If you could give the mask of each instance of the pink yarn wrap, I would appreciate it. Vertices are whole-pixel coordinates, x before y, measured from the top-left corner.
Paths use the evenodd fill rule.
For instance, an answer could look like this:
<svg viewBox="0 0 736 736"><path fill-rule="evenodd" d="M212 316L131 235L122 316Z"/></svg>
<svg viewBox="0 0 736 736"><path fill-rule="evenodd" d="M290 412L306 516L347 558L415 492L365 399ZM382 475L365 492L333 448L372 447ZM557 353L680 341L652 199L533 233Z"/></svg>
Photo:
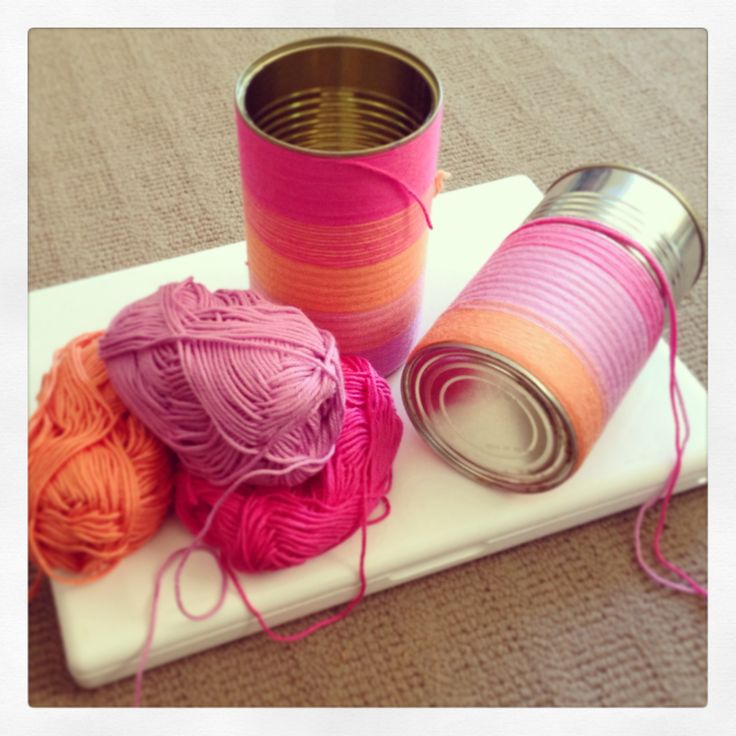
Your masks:
<svg viewBox="0 0 736 736"><path fill-rule="evenodd" d="M518 316L553 334L573 351L594 377L607 417L611 415L653 351L662 333L664 321L664 304L651 276L632 255L596 230L549 218L535 220L520 227L508 236L499 248L454 301L450 308L484 309Z"/></svg>
<svg viewBox="0 0 736 736"><path fill-rule="evenodd" d="M402 424L396 412L389 387L365 359L347 356L342 358L346 400L344 422L334 453L320 473L293 487L282 485L265 487L249 484L241 486L224 501L205 536L205 541L220 550L225 562L236 569L249 572L277 569L298 564L333 547L353 534L390 490L393 464L402 434ZM180 519L193 534L197 535L204 525L213 507L223 494L223 489L183 471L176 480L175 510Z"/></svg>
<svg viewBox="0 0 736 736"><path fill-rule="evenodd" d="M317 329L298 308L273 305L251 291L209 290L191 279L165 285L151 295L127 306L115 317L100 342L100 352L115 390L130 410L179 457L185 469L222 487L250 481L263 485L299 483L318 472L331 456L344 419L343 377L335 341L330 333Z"/></svg>
<svg viewBox="0 0 736 736"><path fill-rule="evenodd" d="M327 156L297 151L278 145L251 130L236 109L237 131L241 155L241 172L243 185L262 207L294 220L311 224L337 226L362 224L384 219L405 209L412 199L396 189L410 190L421 196L433 186L436 174L443 110L439 109L429 126L413 139L381 152L347 156ZM367 172L366 165L377 170Z"/></svg>

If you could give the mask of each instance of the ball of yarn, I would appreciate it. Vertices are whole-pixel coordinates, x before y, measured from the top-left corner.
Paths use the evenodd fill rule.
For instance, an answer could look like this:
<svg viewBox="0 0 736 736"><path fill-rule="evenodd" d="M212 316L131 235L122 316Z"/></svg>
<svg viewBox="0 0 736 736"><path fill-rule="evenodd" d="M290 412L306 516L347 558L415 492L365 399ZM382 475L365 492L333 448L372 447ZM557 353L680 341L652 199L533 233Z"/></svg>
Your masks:
<svg viewBox="0 0 736 736"><path fill-rule="evenodd" d="M267 488L250 484L242 486L228 496L213 518L204 540L220 549L224 559L234 568L244 571L260 571L278 569L300 563L333 547L353 534L390 489L392 478L392 465L402 436L402 423L396 412L389 387L365 359L353 356L342 356L342 365L345 383L346 405L344 424L333 455L321 472L295 487L280 486ZM178 516L192 533L197 534L202 528L213 506L222 495L222 489L186 472L180 472L176 477L175 508Z"/></svg>
<svg viewBox="0 0 736 736"><path fill-rule="evenodd" d="M332 454L344 415L344 394L338 353L332 335L316 328L299 309L271 304L250 290L210 290L191 280L164 285L151 295L127 306L114 318L99 348L114 386L127 406L168 446L177 452L183 468L223 488L252 479L261 484L297 484L319 471Z"/></svg>
<svg viewBox="0 0 736 736"><path fill-rule="evenodd" d="M29 421L29 544L32 561L46 573L58 579L84 582L103 576L124 557L145 543L160 526L171 500L173 488L173 459L169 451L129 412L113 389L98 351L100 332L80 335L56 353L51 369L43 378L37 409ZM54 570L77 574L73 576L60 574Z"/></svg>

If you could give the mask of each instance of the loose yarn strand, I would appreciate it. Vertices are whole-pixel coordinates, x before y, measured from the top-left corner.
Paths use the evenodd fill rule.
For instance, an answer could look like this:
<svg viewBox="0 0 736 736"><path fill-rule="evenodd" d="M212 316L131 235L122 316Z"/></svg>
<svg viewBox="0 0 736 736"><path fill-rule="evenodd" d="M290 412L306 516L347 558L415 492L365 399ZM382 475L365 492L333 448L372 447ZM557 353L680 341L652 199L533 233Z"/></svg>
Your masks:
<svg viewBox="0 0 736 736"><path fill-rule="evenodd" d="M366 162L352 159L336 159L342 163L368 171L385 178L392 182L402 190L418 204L421 209L425 220L429 229L434 229L429 212L426 206L417 192L398 177L380 168L374 166Z"/></svg>
<svg viewBox="0 0 736 736"><path fill-rule="evenodd" d="M245 606L256 619L266 635L274 641L284 643L296 642L305 638L315 632L347 617L363 598L367 587L367 580L365 572L365 561L367 546L367 499L364 491L364 514L361 524L361 543L359 561L359 589L355 596L338 612L316 622L293 634L284 635L276 632L267 624L262 614L257 610L248 597L240 583L234 570L225 562L225 566Z"/></svg>
<svg viewBox="0 0 736 736"><path fill-rule="evenodd" d="M144 672L151 652L158 611L162 578L175 562L174 582L177 607L189 620L200 621L211 617L221 608L226 596L228 577L232 581L246 608L256 619L264 632L275 641L296 641L346 617L363 598L367 585L365 570L368 526L385 518L391 512L387 496L391 483L391 466L400 442L402 425L395 409L389 387L362 358L342 357L341 362L346 404L343 428L323 470L297 486L288 483L295 470L313 461L310 457L299 459L280 469L282 485L252 485L262 481L259 470L253 470L224 489L183 469L177 476L176 513L193 535L192 542L168 555L157 572L147 633L137 667L134 703L140 705ZM361 533L358 592L341 610L288 637L275 633L248 597L235 572L276 569L297 564L333 547L359 529ZM220 571L221 583L219 598L209 610L199 615L189 611L183 599L181 577L188 560L195 551L205 551L213 557ZM238 554L238 545L245 542L252 547L252 553ZM380 501L384 506L373 520L370 514ZM302 532L305 528L312 540L306 545ZM274 439L263 446L262 453L267 454ZM269 551L263 549L264 538L268 543Z"/></svg>
<svg viewBox="0 0 736 736"><path fill-rule="evenodd" d="M231 565L226 562L218 551L202 543L203 539L220 504L216 504L212 509L201 531L190 544L171 553L159 568L156 575L148 628L135 677L134 698L134 706L139 707L141 703L143 680L154 637L163 576L175 561L179 559L174 578L176 600L178 609L191 620L198 621L206 620L217 613L225 601L228 577L231 579L241 599L249 612L255 617L264 633L274 641L285 643L298 641L325 627L346 618L364 597L367 586L367 580L365 572L365 562L367 547L367 528L369 524L378 522L387 516L390 508L386 499L386 509L376 520L368 521L367 495L364 487L363 498L364 512L361 524L361 542L359 560L359 589L355 596L338 612L316 622L298 632L288 635L283 635L276 632L268 625L263 615L250 600ZM217 600L209 610L201 614L192 614L185 605L181 591L181 576L184 567L191 554L196 551L203 551L210 555L216 562L220 571L221 581L220 592ZM233 491L233 487L220 497L223 499Z"/></svg>
<svg viewBox="0 0 736 736"><path fill-rule="evenodd" d="M243 483L247 483L248 479L262 474L262 471L252 471L242 479L232 484L220 497L211 509L201 529L189 544L176 550L169 555L159 568L156 574L148 628L136 673L135 684L134 705L139 707L142 694L142 685L145 668L149 657L155 631L161 584L163 576L176 559L180 558L175 571L174 581L177 606L184 615L193 620L204 620L215 614L223 604L226 592L227 570L218 552L202 542L213 522L216 515L229 496ZM181 594L181 576L185 566L194 551L205 551L215 559L220 569L222 582L219 599L211 609L204 614L195 615L190 613L184 604ZM296 468L309 465L312 460L308 459L294 463L279 471L272 471L276 475L286 475Z"/></svg>
<svg viewBox="0 0 736 736"><path fill-rule="evenodd" d="M140 705L143 676L151 648L156 625L158 604L162 577L175 559L180 558L175 571L175 592L178 608L184 615L193 620L204 620L215 614L223 604L225 598L227 577L219 553L202 543L212 524L216 515L231 494L243 483L247 483L250 477L263 475L263 471L256 469L231 485L220 497L211 509L200 531L188 545L174 551L161 565L156 575L148 630L136 673L134 705ZM222 581L220 596L217 602L210 611L200 615L192 615L184 605L181 593L181 576L186 565L193 552L202 550L206 551L217 561L221 571ZM300 467L310 465L313 460L308 457L279 470L270 471L272 475L287 475ZM267 445L260 454L266 454ZM328 454L332 455L334 449Z"/></svg>
<svg viewBox="0 0 736 736"><path fill-rule="evenodd" d="M160 567L156 575L148 628L135 679L134 705L139 707L142 695L142 686L144 673L152 645L156 624L160 592L163 576L176 559L181 558L175 572L175 594L178 608L189 619L197 621L205 620L213 615L220 609L224 602L227 590L227 579L223 572L220 557L217 551L208 546L194 541L190 546L178 549L171 553ZM182 599L180 577L185 563L193 551L203 551L210 555L217 563L221 571L221 587L217 601L209 610L202 614L192 614L186 607Z"/></svg>
<svg viewBox="0 0 736 736"><path fill-rule="evenodd" d="M642 256L657 276L670 318L669 363L669 394L675 428L675 461L662 489L639 508L634 530L634 538L636 557L639 565L652 580L673 590L707 598L707 590L697 582L686 572L666 558L660 548L668 509L681 469L686 444L689 437L689 421L676 374L677 333L677 310L667 276L658 262L643 246L618 231L597 222L567 217L553 217L530 222L521 229L552 222L563 223L596 231L633 250ZM659 563L683 580L685 584L678 583L663 577L656 573L642 557L641 532L646 512L662 500L659 518L652 544L654 554Z"/></svg>

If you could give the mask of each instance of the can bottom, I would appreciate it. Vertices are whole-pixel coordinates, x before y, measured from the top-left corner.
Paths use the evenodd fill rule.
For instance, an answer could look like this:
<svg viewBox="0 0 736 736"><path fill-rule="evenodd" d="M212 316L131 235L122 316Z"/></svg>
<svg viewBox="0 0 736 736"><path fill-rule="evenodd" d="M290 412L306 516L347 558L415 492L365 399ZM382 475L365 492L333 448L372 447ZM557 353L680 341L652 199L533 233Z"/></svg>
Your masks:
<svg viewBox="0 0 736 736"><path fill-rule="evenodd" d="M440 455L464 474L484 483L519 492L534 492L546 490L560 484L574 470L577 450L569 420L549 392L524 370L505 357L483 348L455 343L436 343L420 349L407 363L402 376L402 397L410 419L419 432Z"/></svg>

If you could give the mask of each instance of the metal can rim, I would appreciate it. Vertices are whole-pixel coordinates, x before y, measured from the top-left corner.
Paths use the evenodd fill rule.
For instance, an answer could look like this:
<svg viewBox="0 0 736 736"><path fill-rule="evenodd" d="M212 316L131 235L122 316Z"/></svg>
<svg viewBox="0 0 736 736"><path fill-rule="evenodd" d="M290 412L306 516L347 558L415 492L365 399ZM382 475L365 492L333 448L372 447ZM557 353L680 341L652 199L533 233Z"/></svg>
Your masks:
<svg viewBox="0 0 736 736"><path fill-rule="evenodd" d="M442 107L444 94L441 82L431 67L417 56L399 47L382 41L337 35L298 40L278 47L262 55L247 67L237 80L235 87L235 98L238 114L253 132L273 144L299 153L326 158L342 158L366 156L387 151L405 144L423 134L433 123ZM363 48L384 53L410 65L426 80L432 91L433 103L432 110L422 125L408 135L390 143L368 148L349 151L329 151L306 148L283 141L262 131L254 122L245 108L245 92L254 76L271 63L294 52L320 46L341 46Z"/></svg>
<svg viewBox="0 0 736 736"><path fill-rule="evenodd" d="M400 385L403 405L412 424L423 439L458 470L467 476L486 485L503 488L516 492L529 493L543 492L558 486L568 478L573 471L579 455L579 445L569 415L548 387L530 372L511 359L490 349L468 343L449 341L439 341L425 346L409 357L402 370ZM412 369L417 360L424 352L437 349L463 350L480 355L504 370L516 373L522 384L527 383L539 393L556 414L565 428L566 436L571 445L570 461L561 477L555 477L536 484L524 487L499 480L491 481L487 476L452 461L420 420L413 402L410 398L413 390L410 382Z"/></svg>
<svg viewBox="0 0 736 736"><path fill-rule="evenodd" d="M644 168L632 165L604 162L600 163L581 165L569 170L556 178L547 188L545 193L550 191L560 181L573 174L590 169L605 168L622 170L638 174L649 179L666 190L675 197L685 210L690 218L697 234L700 245L700 256L698 270L693 283L698 280L704 267L706 243L702 227L693 207L683 193L663 178Z"/></svg>

